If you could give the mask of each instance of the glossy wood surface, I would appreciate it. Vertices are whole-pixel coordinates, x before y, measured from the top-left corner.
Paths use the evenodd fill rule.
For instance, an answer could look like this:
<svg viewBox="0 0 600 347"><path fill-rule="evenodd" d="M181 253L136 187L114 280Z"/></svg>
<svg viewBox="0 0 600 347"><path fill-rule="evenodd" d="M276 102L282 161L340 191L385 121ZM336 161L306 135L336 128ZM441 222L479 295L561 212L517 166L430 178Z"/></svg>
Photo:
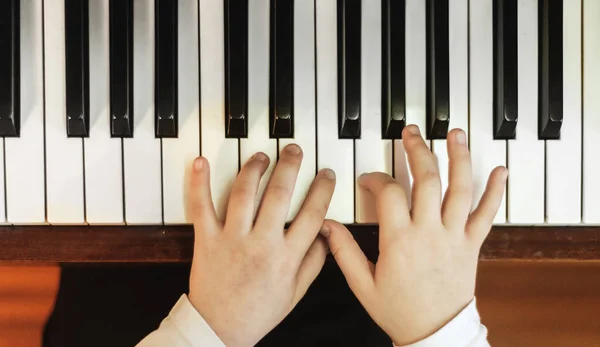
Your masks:
<svg viewBox="0 0 600 347"><path fill-rule="evenodd" d="M497 260L480 263L476 291L478 307L483 321L489 331L489 341L493 347L600 347L600 262L564 261L513 261ZM46 328L44 347L84 346L89 347L132 346L157 327L180 295L188 289L189 263L173 264L132 264L70 265L63 267L62 280L55 311ZM329 347L333 346L390 347L390 343L369 318L348 288L343 277L335 265L330 263L326 265L306 296L287 318L260 343L257 347Z"/></svg>
<svg viewBox="0 0 600 347"><path fill-rule="evenodd" d="M53 310L56 296L59 288L60 268L55 265L41 265L39 266L0 266L0 347L41 347L43 332L48 319Z"/></svg>
<svg viewBox="0 0 600 347"><path fill-rule="evenodd" d="M0 227L0 261L77 263L98 262L169 263L190 261L193 254L193 230L191 226L115 226L99 227L65 226L25 226L21 227ZM494 227L481 249L481 259L529 259L546 260L559 259L600 260L600 227ZM373 225L351 225L350 230L371 259L376 258L378 241L377 237L378 229Z"/></svg>
<svg viewBox="0 0 600 347"><path fill-rule="evenodd" d="M600 262L554 261L541 262L517 261L480 262L476 291L478 306L483 322L489 329L489 341L492 346L529 347L600 347Z"/></svg>
<svg viewBox="0 0 600 347"><path fill-rule="evenodd" d="M46 347L72 345L101 346L131 346L155 328L168 312L180 294L186 292L189 264L182 263L169 266L157 264L130 264L84 265L63 270L60 289L54 309L54 302L60 275L58 266L0 266L0 347ZM600 346L600 262L562 261L498 261L480 262L476 291L478 306L483 321L489 330L489 340L492 346L531 347L559 347ZM313 299L305 300L284 324L263 341L262 346L278 346L279 341L296 333L309 337L307 321L317 326L337 317L338 323L329 322L340 329L339 337L346 336L351 324L352 329L369 341L369 347L390 346L386 342L376 343L381 337L360 311L351 309L357 305L335 268L330 263L308 294ZM328 299L327 291L342 299L335 303ZM52 319L43 327L53 309ZM43 345L41 338L42 329L45 336ZM311 336L319 335L315 330ZM334 281L324 281L326 277ZM321 305L323 312L318 314Z"/></svg>

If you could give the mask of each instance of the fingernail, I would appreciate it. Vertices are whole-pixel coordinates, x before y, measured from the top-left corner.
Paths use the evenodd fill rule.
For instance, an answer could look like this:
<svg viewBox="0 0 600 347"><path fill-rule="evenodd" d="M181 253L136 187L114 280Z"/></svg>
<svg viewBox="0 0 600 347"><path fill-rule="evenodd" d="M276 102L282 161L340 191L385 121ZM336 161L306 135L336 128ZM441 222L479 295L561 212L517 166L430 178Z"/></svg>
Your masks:
<svg viewBox="0 0 600 347"><path fill-rule="evenodd" d="M508 177L508 169L506 168L503 169L502 178L503 182L506 182Z"/></svg>
<svg viewBox="0 0 600 347"><path fill-rule="evenodd" d="M295 155L300 153L301 151L300 147L298 145L294 144L289 144L291 145L286 146L286 150L290 153Z"/></svg>
<svg viewBox="0 0 600 347"><path fill-rule="evenodd" d="M330 227L325 224L321 226L320 233L322 236L326 238L329 237L330 233Z"/></svg>
<svg viewBox="0 0 600 347"><path fill-rule="evenodd" d="M420 133L418 126L412 125L411 125L407 127L407 131L412 135L419 135Z"/></svg>
<svg viewBox="0 0 600 347"><path fill-rule="evenodd" d="M456 139L457 143L461 145L467 144L466 143L466 136L464 132L465 131L460 130L457 132Z"/></svg>
<svg viewBox="0 0 600 347"><path fill-rule="evenodd" d="M324 169L322 172L325 177L331 180L334 180L336 177L335 172L333 170L329 169Z"/></svg>
<svg viewBox="0 0 600 347"><path fill-rule="evenodd" d="M194 164L193 166L195 171L201 171L203 167L203 160L201 158L197 158L194 160Z"/></svg>
<svg viewBox="0 0 600 347"><path fill-rule="evenodd" d="M257 160L263 162L267 160L267 156L263 153L261 152L259 152L255 154L250 158L253 160Z"/></svg>

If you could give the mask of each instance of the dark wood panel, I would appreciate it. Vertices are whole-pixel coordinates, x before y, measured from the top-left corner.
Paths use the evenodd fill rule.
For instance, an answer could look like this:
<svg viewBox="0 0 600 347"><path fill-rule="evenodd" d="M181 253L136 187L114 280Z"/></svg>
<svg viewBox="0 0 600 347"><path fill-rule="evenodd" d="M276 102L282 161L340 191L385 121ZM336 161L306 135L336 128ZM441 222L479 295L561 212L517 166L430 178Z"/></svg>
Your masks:
<svg viewBox="0 0 600 347"><path fill-rule="evenodd" d="M93 227L71 226L36 226L4 227L0 228L0 261L29 262L59 262L63 263L100 262L170 263L175 262L189 262L193 254L193 228L187 226L121 226ZM494 227L481 249L481 260L506 259L519 259L542 260L561 259L600 260L600 227ZM351 225L350 229L369 258L373 259L377 258L377 225Z"/></svg>
<svg viewBox="0 0 600 347"><path fill-rule="evenodd" d="M483 322L489 330L489 341L492 346L531 347L542 347L557 346L561 347L600 346L600 320L597 315L600 304L600 262L563 261L543 262L517 261L480 262L478 274L476 294L479 311Z"/></svg>
<svg viewBox="0 0 600 347"><path fill-rule="evenodd" d="M600 305L600 262L562 261L539 262L525 261L499 261L479 263L476 292L478 308L483 322L489 330L489 340L492 346L529 347L558 347L600 346L600 321L597 316ZM158 326L181 294L188 291L190 264L66 264L62 266L61 284L54 311L46 326L44 342L45 347L63 346L110 347L132 346ZM257 347L285 346L290 347L321 347L341 346L390 347L390 340L376 326L350 291L344 278L335 264L330 263L325 266L305 297L285 320L260 342Z"/></svg>

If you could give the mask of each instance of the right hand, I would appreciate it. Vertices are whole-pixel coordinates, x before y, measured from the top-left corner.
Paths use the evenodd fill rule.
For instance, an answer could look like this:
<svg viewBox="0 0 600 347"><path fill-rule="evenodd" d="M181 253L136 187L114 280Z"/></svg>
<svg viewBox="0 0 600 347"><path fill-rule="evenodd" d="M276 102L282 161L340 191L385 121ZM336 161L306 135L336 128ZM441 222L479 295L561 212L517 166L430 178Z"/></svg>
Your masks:
<svg viewBox="0 0 600 347"><path fill-rule="evenodd" d="M403 130L403 140L414 181L412 196L412 211L408 206L407 194L393 178L383 173L368 173L359 179L359 184L375 196L379 226L379 257L376 265L368 261L351 234L343 225L333 221L326 221L322 232L327 239L330 248L351 289L373 319L391 338L396 346L414 343L431 335L441 328L465 308L473 300L479 250L490 229L501 202L507 175L506 168L498 167L492 172L485 192L477 208L471 213L473 187L470 156L464 132L457 130L451 131L448 137L449 175L449 187L442 203L440 177L435 158L423 140L416 126L410 125Z"/></svg>

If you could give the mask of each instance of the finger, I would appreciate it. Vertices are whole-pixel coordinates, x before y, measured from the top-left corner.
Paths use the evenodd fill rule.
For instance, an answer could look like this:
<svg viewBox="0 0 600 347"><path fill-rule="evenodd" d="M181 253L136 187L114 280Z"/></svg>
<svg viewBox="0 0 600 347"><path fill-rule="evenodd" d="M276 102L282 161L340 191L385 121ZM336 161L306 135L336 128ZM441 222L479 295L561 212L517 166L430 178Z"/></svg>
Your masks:
<svg viewBox="0 0 600 347"><path fill-rule="evenodd" d="M327 247L325 240L319 236L313 242L309 248L298 270L296 291L294 297L293 304L296 305L306 293L311 284L312 284L322 269L326 259Z"/></svg>
<svg viewBox="0 0 600 347"><path fill-rule="evenodd" d="M190 186L188 196L190 219L194 222L196 232L204 233L219 232L221 223L217 217L212 198L210 183L210 169L208 161L204 157L199 157L194 160L192 167L192 171L190 179Z"/></svg>
<svg viewBox="0 0 600 347"><path fill-rule="evenodd" d="M473 191L472 170L471 157L466 142L466 136L463 130L455 129L449 133L447 144L449 161L449 182L447 191L445 195L442 207L442 220L445 226L452 230L464 230L468 218L472 207Z"/></svg>
<svg viewBox="0 0 600 347"><path fill-rule="evenodd" d="M369 296L374 287L374 267L362 251L352 235L344 225L334 221L326 220L321 235L326 237L330 251L344 275L349 286L358 299L362 301Z"/></svg>
<svg viewBox="0 0 600 347"><path fill-rule="evenodd" d="M303 204L291 226L286 234L287 239L292 248L296 250L298 254L303 257L317 236L327 213L335 187L335 174L332 170L326 169L320 171L314 180Z"/></svg>
<svg viewBox="0 0 600 347"><path fill-rule="evenodd" d="M403 131L402 137L413 178L412 203L412 215L414 220L430 220L434 219L441 220L441 184L438 170L436 160L420 134L418 126L412 125L408 125Z"/></svg>
<svg viewBox="0 0 600 347"><path fill-rule="evenodd" d="M477 207L472 213L468 221L466 230L469 236L481 245L486 237L490 230L503 198L508 172L505 167L497 167L492 171L485 190Z"/></svg>
<svg viewBox="0 0 600 347"><path fill-rule="evenodd" d="M265 190L263 200L258 212L255 229L259 232L267 233L271 233L276 229L281 236L287 217L290 204L302 159L302 152L299 146L294 144L289 144L281 152L279 160L275 167L270 180Z"/></svg>
<svg viewBox="0 0 600 347"><path fill-rule="evenodd" d="M388 242L386 241L393 236L392 232L409 224L411 220L409 211L407 194L399 183L389 175L379 172L375 172L362 175L359 179L359 184L363 187L375 197L377 212L377 216L380 227L380 243Z"/></svg>
<svg viewBox="0 0 600 347"><path fill-rule="evenodd" d="M254 217L256 196L261 179L269 165L269 158L266 154L259 152L252 156L241 169L232 187L227 210L226 229L238 233L248 233L252 226Z"/></svg>

